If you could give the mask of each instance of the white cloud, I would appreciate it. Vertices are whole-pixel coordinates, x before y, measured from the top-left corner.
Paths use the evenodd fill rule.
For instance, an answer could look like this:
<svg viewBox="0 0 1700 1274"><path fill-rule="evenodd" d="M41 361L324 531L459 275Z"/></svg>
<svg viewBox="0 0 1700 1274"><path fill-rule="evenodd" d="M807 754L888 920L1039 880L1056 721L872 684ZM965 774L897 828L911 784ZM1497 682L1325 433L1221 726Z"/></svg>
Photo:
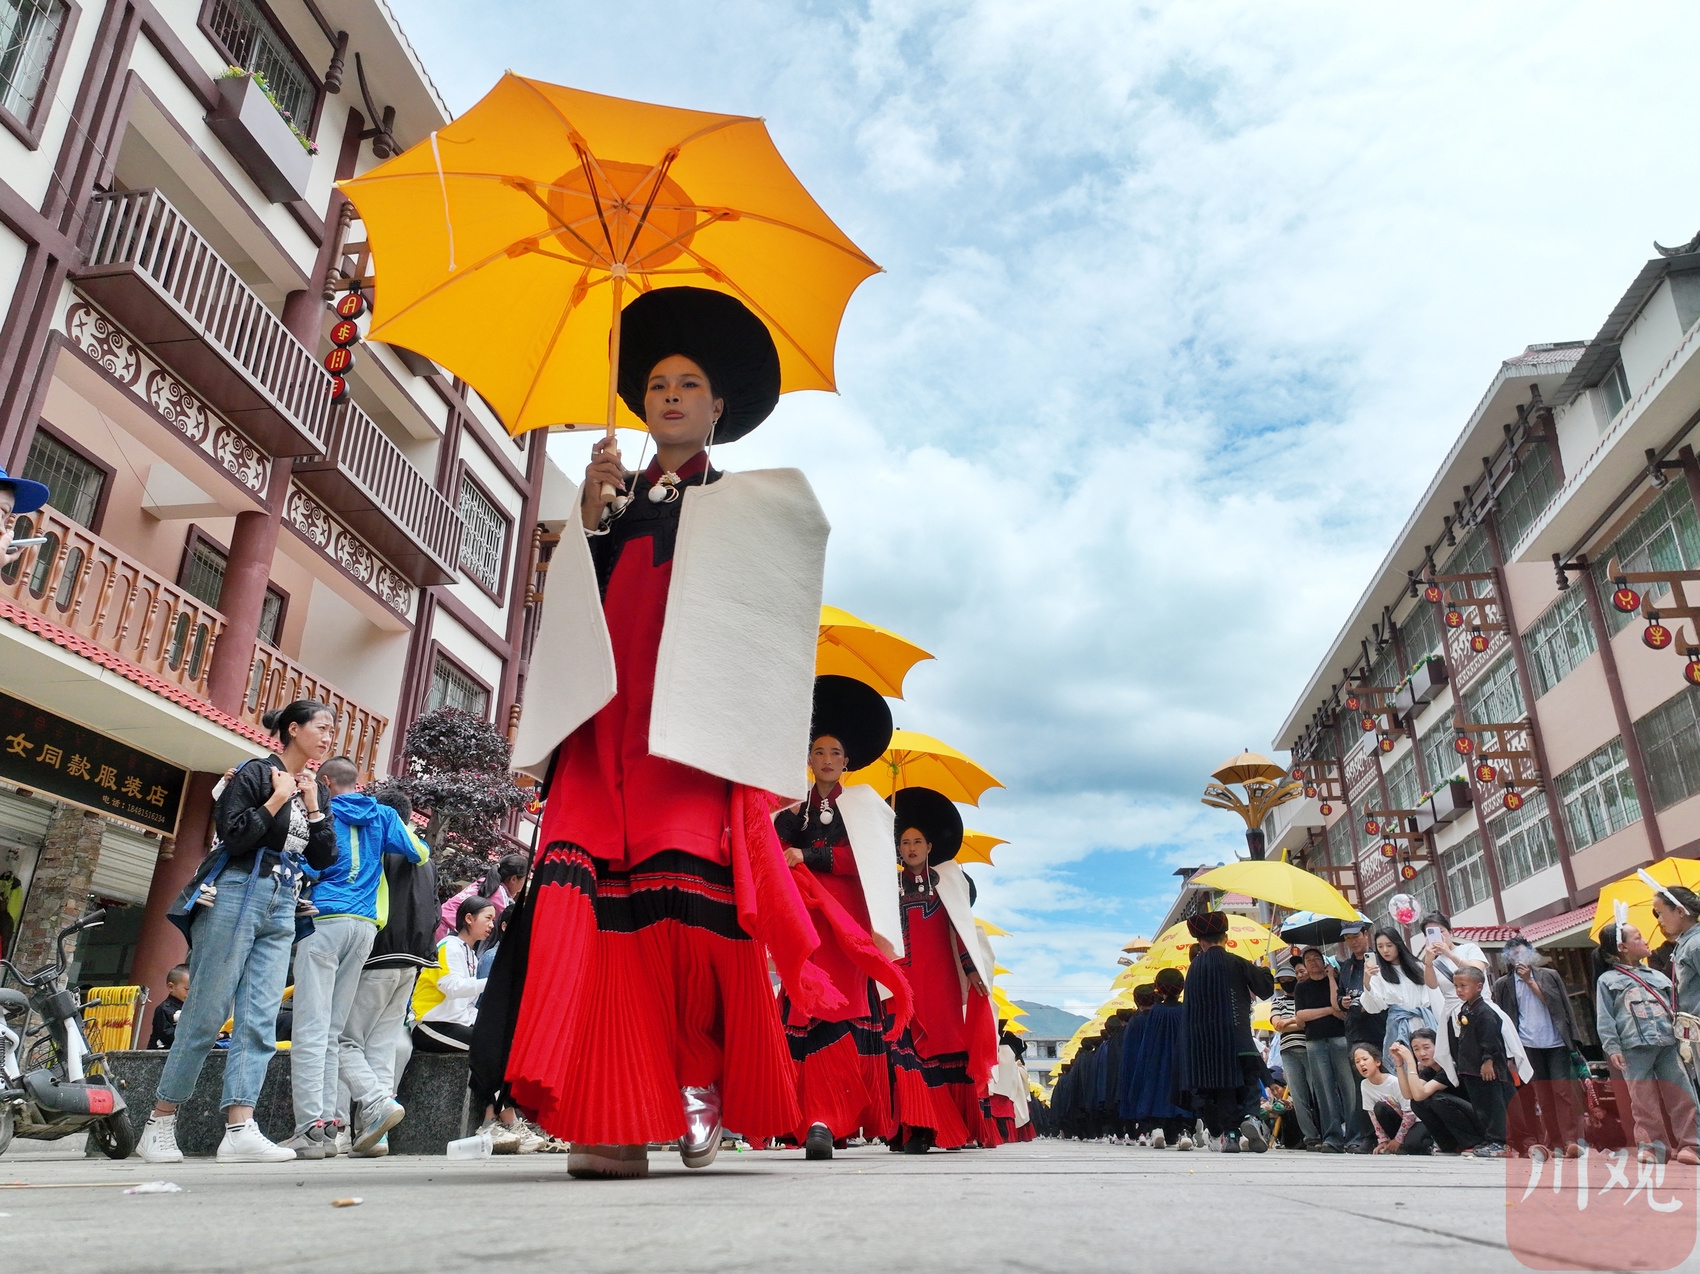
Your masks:
<svg viewBox="0 0 1700 1274"><path fill-rule="evenodd" d="M464 109L506 68L623 96L764 115L786 158L837 221L886 269L851 302L837 356L842 396L796 395L724 464L801 464L833 517L828 599L914 637L940 657L917 668L898 720L959 745L1006 781L969 820L1012 841L980 878L983 911L1016 933L1000 945L1017 995L1087 1008L1108 984L1122 940L1155 924L1173 894L1172 867L1228 857L1240 839L1235 820L1195 804L1210 766L1271 734L1501 359L1533 341L1590 336L1655 239L1683 241L1700 221L1700 174L1690 162L1686 11L1672 4L1612 12L1579 5L1432 6L1412 16L1332 5L870 2L852 10L760 0L706 6L645 0L559 22L554 5L487 6L474 26L460 4L400 3L401 18L455 107Z"/></svg>

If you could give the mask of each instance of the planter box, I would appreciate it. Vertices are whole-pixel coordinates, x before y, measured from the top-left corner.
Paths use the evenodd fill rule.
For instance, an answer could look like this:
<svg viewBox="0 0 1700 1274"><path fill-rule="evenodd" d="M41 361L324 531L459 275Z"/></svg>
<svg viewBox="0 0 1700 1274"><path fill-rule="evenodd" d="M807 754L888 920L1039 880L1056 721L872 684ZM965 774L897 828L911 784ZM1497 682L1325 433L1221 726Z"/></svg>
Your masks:
<svg viewBox="0 0 1700 1274"><path fill-rule="evenodd" d="M1430 657L1417 666L1395 697L1395 709L1403 716L1417 707L1432 702L1447 684L1447 679L1444 661L1438 657Z"/></svg>
<svg viewBox="0 0 1700 1274"><path fill-rule="evenodd" d="M264 92L247 76L218 79L219 102L206 117L207 123L272 203L288 203L304 199L314 160Z"/></svg>
<svg viewBox="0 0 1700 1274"><path fill-rule="evenodd" d="M1469 784L1465 779L1455 779L1439 787L1426 804L1426 810L1432 813L1433 825L1449 823L1460 817L1472 808ZM1422 820L1419 816L1419 825Z"/></svg>

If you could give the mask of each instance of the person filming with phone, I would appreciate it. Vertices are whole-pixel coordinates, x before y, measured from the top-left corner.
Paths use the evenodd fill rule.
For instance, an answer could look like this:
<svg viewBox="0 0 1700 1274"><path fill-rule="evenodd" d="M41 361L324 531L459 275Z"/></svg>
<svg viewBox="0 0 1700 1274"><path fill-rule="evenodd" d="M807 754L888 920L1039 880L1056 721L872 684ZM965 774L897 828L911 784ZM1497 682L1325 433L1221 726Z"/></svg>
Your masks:
<svg viewBox="0 0 1700 1274"><path fill-rule="evenodd" d="M51 496L51 490L45 484L21 477L11 477L4 468L0 468L0 569L17 560L25 550L45 543L45 537L33 535L22 539L15 539L15 522L19 515L36 512L46 505Z"/></svg>

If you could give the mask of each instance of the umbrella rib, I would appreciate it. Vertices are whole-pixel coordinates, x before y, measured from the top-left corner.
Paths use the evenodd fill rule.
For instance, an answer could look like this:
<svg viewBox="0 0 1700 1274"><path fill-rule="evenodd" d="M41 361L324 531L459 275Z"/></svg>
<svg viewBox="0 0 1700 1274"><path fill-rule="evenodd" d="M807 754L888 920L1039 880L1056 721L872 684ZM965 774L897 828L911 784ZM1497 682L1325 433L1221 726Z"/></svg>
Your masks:
<svg viewBox="0 0 1700 1274"><path fill-rule="evenodd" d="M513 424L516 425L522 420L539 383L544 370L566 324L576 307L569 294L568 303L563 307L560 316L540 359L517 412ZM589 272L588 265L581 274L580 283Z"/></svg>
<svg viewBox="0 0 1700 1274"><path fill-rule="evenodd" d="M386 316L382 323L375 324L367 334L371 338L377 338L380 332L447 288L509 254L510 249L503 248L450 276L407 303L391 315Z"/></svg>
<svg viewBox="0 0 1700 1274"><path fill-rule="evenodd" d="M710 277L716 279L742 299L788 342L821 379L836 389L835 378L823 370L812 356L780 322L776 319L751 295L699 252L688 246L681 244L681 252L699 262Z"/></svg>

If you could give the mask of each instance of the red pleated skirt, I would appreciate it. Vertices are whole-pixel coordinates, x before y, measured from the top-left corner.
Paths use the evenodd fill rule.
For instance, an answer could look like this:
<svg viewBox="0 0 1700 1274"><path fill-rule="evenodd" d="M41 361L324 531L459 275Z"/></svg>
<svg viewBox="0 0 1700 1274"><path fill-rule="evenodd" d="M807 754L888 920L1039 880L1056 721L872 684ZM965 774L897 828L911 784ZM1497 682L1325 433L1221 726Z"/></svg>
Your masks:
<svg viewBox="0 0 1700 1274"><path fill-rule="evenodd" d="M957 1148L981 1141L982 1119L977 1089L969 1077L967 1052L945 1053L930 1057L920 1055L908 1030L890 1048L896 1121L902 1134L919 1127L932 1130L934 1146L945 1149Z"/></svg>
<svg viewBox="0 0 1700 1274"><path fill-rule="evenodd" d="M737 922L732 869L675 849L654 855L626 871L614 870L573 843L548 844L533 870L534 910L527 978L506 1072L514 1099L553 1135L570 1142L625 1145L674 1140L685 1132L680 1088L720 1084L725 1128L761 1141L798 1127L796 1067L788 1051L763 952Z"/></svg>
<svg viewBox="0 0 1700 1274"><path fill-rule="evenodd" d="M796 1134L800 1142L814 1123L826 1124L836 1140L859 1135L871 1138L894 1136L896 1130L891 1089L891 1074L883 1013L875 984L864 976L859 1015L844 1021L812 1019L797 1025L783 996L780 1005L791 1057L797 1065L800 1120Z"/></svg>

